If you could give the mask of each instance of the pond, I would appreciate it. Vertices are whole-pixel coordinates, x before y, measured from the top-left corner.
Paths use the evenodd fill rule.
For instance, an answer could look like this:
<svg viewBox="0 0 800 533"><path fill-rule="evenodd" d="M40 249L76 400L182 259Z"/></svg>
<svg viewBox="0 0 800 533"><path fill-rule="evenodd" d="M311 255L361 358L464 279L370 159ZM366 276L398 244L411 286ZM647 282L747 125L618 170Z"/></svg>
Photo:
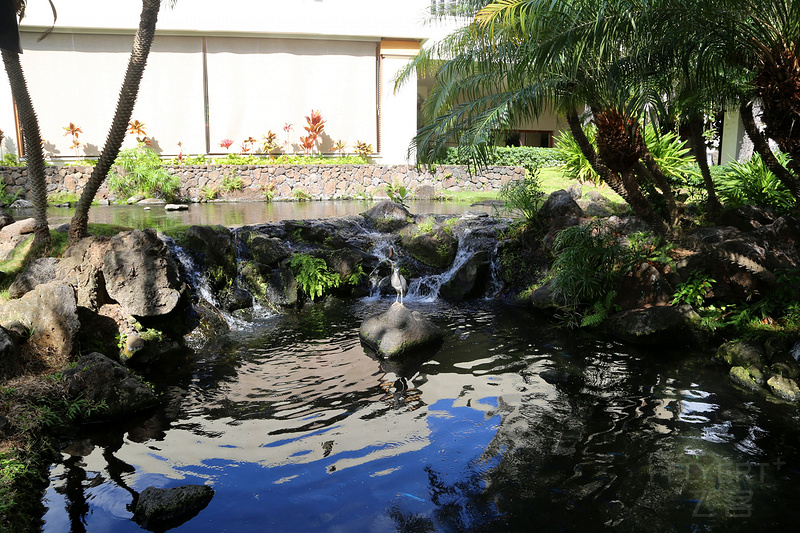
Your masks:
<svg viewBox="0 0 800 533"><path fill-rule="evenodd" d="M373 206L376 202L368 201L343 200L338 201L284 202L220 202L189 204L189 211L166 211L162 205L94 206L90 209L90 223L104 223L139 229L152 228L162 231L178 225L220 225L231 227L256 224L271 221L336 217L359 214ZM491 212L491 206L472 206L468 203L429 201L408 202L411 214L460 214L466 211L481 211ZM69 223L75 209L52 207L47 212L49 224L54 225ZM33 216L33 209L24 209L13 212L17 220Z"/></svg>
<svg viewBox="0 0 800 533"><path fill-rule="evenodd" d="M147 486L211 485L216 493L208 507L175 531L387 532L400 531L794 531L800 516L800 422L796 408L736 390L709 353L691 349L641 350L585 334L556 329L544 316L487 300L456 306L440 302L407 301L406 305L430 317L448 333L441 349L398 366L371 358L358 342L358 327L365 317L388 308L394 297L324 301L287 314L268 317L229 334L196 351L186 350L147 375L163 395L163 406L154 413L113 425L83 428L52 468L45 499L44 531L139 531L127 506ZM397 377L409 377L407 389Z"/></svg>

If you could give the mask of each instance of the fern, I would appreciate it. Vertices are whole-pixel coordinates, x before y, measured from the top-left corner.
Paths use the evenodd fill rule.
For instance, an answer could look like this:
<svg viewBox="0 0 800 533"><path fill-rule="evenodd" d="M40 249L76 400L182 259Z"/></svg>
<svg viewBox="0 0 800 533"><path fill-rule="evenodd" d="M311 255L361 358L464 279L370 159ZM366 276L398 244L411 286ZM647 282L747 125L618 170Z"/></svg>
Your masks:
<svg viewBox="0 0 800 533"><path fill-rule="evenodd" d="M610 316L611 312L619 309L619 306L613 304L613 301L617 294L616 291L609 291L604 298L595 301L582 317L581 323L581 327L593 327L598 325L604 321Z"/></svg>
<svg viewBox="0 0 800 533"><path fill-rule="evenodd" d="M337 272L330 272L324 260L307 254L295 254L289 261L290 267L295 275L298 284L302 291L306 293L313 300L320 296L329 289L338 287L342 282L341 277Z"/></svg>

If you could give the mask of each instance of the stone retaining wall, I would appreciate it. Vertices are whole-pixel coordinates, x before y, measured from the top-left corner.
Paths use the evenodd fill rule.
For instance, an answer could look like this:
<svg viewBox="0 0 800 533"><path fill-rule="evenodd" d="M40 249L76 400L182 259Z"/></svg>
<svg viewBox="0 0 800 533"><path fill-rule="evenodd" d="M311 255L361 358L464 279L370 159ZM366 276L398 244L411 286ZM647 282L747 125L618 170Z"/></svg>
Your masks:
<svg viewBox="0 0 800 533"><path fill-rule="evenodd" d="M414 166L372 165L309 165L287 166L275 165L253 166L202 165L198 166L167 166L168 173L180 175L181 181L180 197L198 202L206 192L216 189L221 199L238 200L263 200L266 191L271 191L276 200L308 195L316 199L355 198L369 196L385 196L386 185L394 183L401 184L419 197L427 198L444 191L457 191L498 190L510 180L525 176L523 167L489 167L470 174L466 166L438 166L434 172ZM78 166L74 167L46 167L49 194L64 192L80 195L92 171L91 167ZM0 167L0 177L6 184L6 191L11 194L19 192L21 198L28 198L27 167ZM241 181L241 190L223 191L223 182L227 180ZM114 199L105 184L98 190L97 199Z"/></svg>

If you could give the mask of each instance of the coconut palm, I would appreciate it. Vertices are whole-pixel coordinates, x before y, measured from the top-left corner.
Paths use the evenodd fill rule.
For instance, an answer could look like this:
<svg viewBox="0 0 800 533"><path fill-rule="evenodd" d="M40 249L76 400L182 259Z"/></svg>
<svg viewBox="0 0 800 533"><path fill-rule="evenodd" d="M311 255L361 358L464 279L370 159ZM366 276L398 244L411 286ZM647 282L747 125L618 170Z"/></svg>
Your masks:
<svg viewBox="0 0 800 533"><path fill-rule="evenodd" d="M3 10L0 14L3 22L4 38L2 53L3 60L9 80L13 98L17 108L23 132L29 184L34 210L34 246L48 247L50 240L50 236L46 213L47 205L44 157L38 120L30 96L19 56L22 51L19 41L17 18L24 16L25 0L16 0L12 3L3 2Z"/></svg>
<svg viewBox="0 0 800 533"><path fill-rule="evenodd" d="M135 104L141 81L155 34L155 28L160 8L161 0L144 0L138 29L135 36L132 50L110 130L106 142L89 179L81 194L69 227L69 242L74 243L87 235L87 231L89 210L99 188L105 179L121 148Z"/></svg>

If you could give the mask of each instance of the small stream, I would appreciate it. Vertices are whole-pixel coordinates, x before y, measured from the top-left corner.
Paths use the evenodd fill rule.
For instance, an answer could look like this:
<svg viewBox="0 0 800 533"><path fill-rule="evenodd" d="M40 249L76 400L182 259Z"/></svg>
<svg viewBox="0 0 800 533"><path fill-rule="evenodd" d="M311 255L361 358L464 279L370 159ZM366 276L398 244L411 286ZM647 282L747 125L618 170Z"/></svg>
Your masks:
<svg viewBox="0 0 800 533"><path fill-rule="evenodd" d="M444 346L427 360L409 361L400 367L369 358L357 339L361 319L389 306L393 298L351 300L327 300L290 314L263 319L196 352L189 351L150 374L164 397L164 406L155 413L111 426L87 427L62 453L61 461L52 466L44 531L140 531L127 507L134 494L149 486L169 487L195 483L211 485L217 493L207 508L175 531L387 532L394 531L790 531L797 525L800 493L800 423L796 409L735 390L709 354L688 350L642 351L614 342L555 329L544 319L526 311L485 301L455 307L441 302L409 302L448 331ZM413 376L405 393L394 388L398 375Z"/></svg>

